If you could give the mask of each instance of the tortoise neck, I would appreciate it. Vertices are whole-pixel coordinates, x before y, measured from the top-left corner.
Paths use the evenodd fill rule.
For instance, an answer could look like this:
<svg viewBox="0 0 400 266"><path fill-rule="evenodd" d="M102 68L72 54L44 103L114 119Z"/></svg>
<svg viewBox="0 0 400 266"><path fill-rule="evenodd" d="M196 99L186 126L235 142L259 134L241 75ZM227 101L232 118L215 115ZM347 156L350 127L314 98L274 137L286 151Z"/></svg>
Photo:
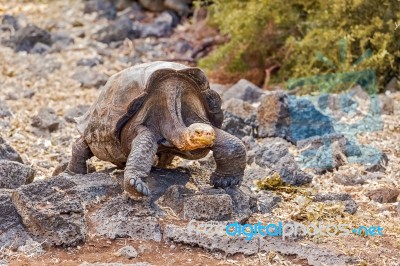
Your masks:
<svg viewBox="0 0 400 266"><path fill-rule="evenodd" d="M161 105L159 110L156 109L155 112L159 114L159 126L161 135L175 146L180 149L187 145L187 140L185 136L188 131L187 126L186 126L182 117L182 95L188 84L187 85L185 81L178 78L171 77L159 83L157 89L159 97L155 99L156 101L155 106Z"/></svg>

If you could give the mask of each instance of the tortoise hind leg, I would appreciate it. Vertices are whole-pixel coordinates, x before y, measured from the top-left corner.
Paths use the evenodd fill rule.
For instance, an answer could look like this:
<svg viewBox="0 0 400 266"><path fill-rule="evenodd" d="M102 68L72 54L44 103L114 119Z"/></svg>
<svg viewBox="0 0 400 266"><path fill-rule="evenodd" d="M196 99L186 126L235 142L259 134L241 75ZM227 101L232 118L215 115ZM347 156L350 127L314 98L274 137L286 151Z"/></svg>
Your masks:
<svg viewBox="0 0 400 266"><path fill-rule="evenodd" d="M85 140L81 137L75 141L72 147L72 156L66 170L67 173L72 174L86 174L87 172L87 168L86 161L92 157L94 156Z"/></svg>
<svg viewBox="0 0 400 266"><path fill-rule="evenodd" d="M141 178L146 178L149 174L158 148L158 146L155 135L146 127L142 126L138 126L136 136L133 140L131 146L131 151L128 157L124 174L124 190L129 194L133 196L139 196L138 193L147 196L149 195L149 190L148 185Z"/></svg>

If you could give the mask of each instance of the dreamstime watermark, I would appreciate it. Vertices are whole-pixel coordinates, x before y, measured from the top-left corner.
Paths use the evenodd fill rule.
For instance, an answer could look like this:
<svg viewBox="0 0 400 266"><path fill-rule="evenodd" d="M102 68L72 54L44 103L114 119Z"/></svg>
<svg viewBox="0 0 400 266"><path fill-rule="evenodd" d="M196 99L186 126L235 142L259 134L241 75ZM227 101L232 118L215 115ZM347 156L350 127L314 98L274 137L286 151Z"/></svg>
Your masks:
<svg viewBox="0 0 400 266"><path fill-rule="evenodd" d="M301 223L294 222L282 223L283 222L263 224L259 222L255 224L245 224L243 225L237 222L228 224L219 222L199 222L191 221L188 226L188 230L196 232L196 235L203 236L215 237L216 235L243 236L249 241L258 235L262 237L268 236L273 237L280 237L284 240L291 237L314 236L335 236L344 237L353 234L361 236L383 236L383 228L380 226L361 226L352 228L347 224L327 224L326 226L320 223L316 224L312 223L305 225Z"/></svg>

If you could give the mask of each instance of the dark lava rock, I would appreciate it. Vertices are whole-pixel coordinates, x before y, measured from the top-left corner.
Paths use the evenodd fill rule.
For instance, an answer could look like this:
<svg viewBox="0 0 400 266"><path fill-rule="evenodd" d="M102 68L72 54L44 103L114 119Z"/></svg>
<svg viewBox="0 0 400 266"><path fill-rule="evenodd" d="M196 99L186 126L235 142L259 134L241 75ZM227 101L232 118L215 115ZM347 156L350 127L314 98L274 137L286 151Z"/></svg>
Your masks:
<svg viewBox="0 0 400 266"><path fill-rule="evenodd" d="M98 41L109 44L112 42L122 41L127 38L131 39L140 37L140 32L137 25L132 22L129 18L125 17L117 20L111 23L107 26L96 33L95 34L94 38Z"/></svg>
<svg viewBox="0 0 400 266"><path fill-rule="evenodd" d="M227 235L225 230L226 226L226 222L193 222L187 226L167 225L165 229L164 236L165 240L179 243L183 243L204 248L213 252L217 251L221 251L228 255L238 254L251 255L261 252L275 252L286 255L293 255L305 261L310 265L348 265L356 262L356 258L348 256L342 253L338 253L333 251L328 248L321 247L313 243L306 243L295 241L289 241L285 240L280 237L263 237L255 236L249 240L243 234L239 236L235 235L234 237Z"/></svg>
<svg viewBox="0 0 400 266"><path fill-rule="evenodd" d="M257 212L257 199L250 193L252 192L244 187L239 188L235 187L233 188L229 188L225 189L226 193L231 197L233 206L233 217L232 215L233 220L243 223L247 221L253 213Z"/></svg>
<svg viewBox="0 0 400 266"><path fill-rule="evenodd" d="M335 169L347 163L347 159L346 154L349 154L357 152L361 152L358 146L353 147L353 143L347 140L343 135L337 134L330 134L322 136L315 136L298 142L297 147L302 150L298 163L305 168L312 168L319 174Z"/></svg>
<svg viewBox="0 0 400 266"><path fill-rule="evenodd" d="M179 17L173 12L168 11L164 11L156 18L152 24L148 24L144 25L141 26L141 31L140 36L141 38L150 37L166 37L170 35L173 29L179 22Z"/></svg>
<svg viewBox="0 0 400 266"><path fill-rule="evenodd" d="M273 92L267 94L262 98L257 110L258 130L258 137L273 137L290 138L289 133L290 119L290 115L288 105L288 100L287 96L282 92Z"/></svg>
<svg viewBox="0 0 400 266"><path fill-rule="evenodd" d="M368 132L382 130L383 128L383 122L381 116L381 108L382 107L380 100L379 95L369 95L361 86L357 85L350 90L339 94L328 94L322 95L316 98L320 110L325 114L329 115L335 126L335 131L347 134L355 135L361 132Z"/></svg>
<svg viewBox="0 0 400 266"><path fill-rule="evenodd" d="M79 117L86 113L86 112L90 107L90 105L78 105L78 106L71 108L67 109L65 113L64 117L66 121L72 123L76 123L75 118Z"/></svg>
<svg viewBox="0 0 400 266"><path fill-rule="evenodd" d="M165 194L166 190L170 187L176 185L181 185L185 186L189 180L190 176L186 170L180 169L165 169L153 167L147 179L145 179L149 187L151 194L151 202L158 200L161 196Z"/></svg>
<svg viewBox="0 0 400 266"><path fill-rule="evenodd" d="M85 13L90 13L97 12L99 17L105 17L109 19L115 19L117 15L117 9L114 3L114 1L108 0L91 0L86 2L85 1L84 12Z"/></svg>
<svg viewBox="0 0 400 266"><path fill-rule="evenodd" d="M244 192L245 187L237 188L217 189L205 187L196 193L182 185L173 185L167 189L165 193L156 204L161 206L171 208L175 214L184 219L188 220L192 219L201 220L223 220L232 219L236 221L246 221L253 213L257 211L257 203L255 198L251 196L250 192Z"/></svg>
<svg viewBox="0 0 400 266"><path fill-rule="evenodd" d="M335 119L340 119L340 116L347 115L351 113L355 114L359 114L358 108L360 104L365 104L372 99L368 93L367 93L361 86L357 85L349 90L339 94L323 94L318 97L318 104L319 108L325 112L328 112Z"/></svg>
<svg viewBox="0 0 400 266"><path fill-rule="evenodd" d="M36 26L37 25L30 24L25 27L18 30L10 39L5 41L5 45L6 45L12 48L17 52L24 51L29 52L32 50L36 43L41 43L50 46L52 45L51 34L47 31Z"/></svg>
<svg viewBox="0 0 400 266"><path fill-rule="evenodd" d="M376 202L383 203L392 203L397 201L397 197L399 196L400 192L398 189L388 188L379 188L381 189L376 189L368 192L366 195L368 197L372 200Z"/></svg>
<svg viewBox="0 0 400 266"><path fill-rule="evenodd" d="M355 156L360 156L362 153L360 146L355 143L355 141L347 139L343 134L333 133L334 134L329 134L321 136L316 136L312 137L302 140L298 141L296 145L298 149L305 150L317 150L326 145L331 143L338 142L341 150L344 155L348 157Z"/></svg>
<svg viewBox="0 0 400 266"><path fill-rule="evenodd" d="M189 195L194 194L194 191L191 190L182 185L173 185L167 189L164 195L160 198L159 203L160 205L168 207L172 209L175 213L179 215L180 213L183 217L183 212L185 197Z"/></svg>
<svg viewBox="0 0 400 266"><path fill-rule="evenodd" d="M261 137L279 137L284 138L294 143L315 136L320 136L335 133L331 119L317 110L311 101L304 98L288 95L281 92L273 92L264 94L257 111L257 117L259 129L258 135Z"/></svg>
<svg viewBox="0 0 400 266"><path fill-rule="evenodd" d="M233 213L233 205L232 200L230 196L226 194L218 194L210 195L198 194L187 198L184 203L184 218L189 220L193 219L200 220L225 220L230 218Z"/></svg>
<svg viewBox="0 0 400 266"><path fill-rule="evenodd" d="M379 151L374 149L370 149L373 154L366 154L364 157L370 162L365 162L365 170L368 172L385 172L387 166L389 161L387 154L382 151ZM366 152L366 149L362 150ZM372 151L376 150L375 151L375 152Z"/></svg>
<svg viewBox="0 0 400 266"><path fill-rule="evenodd" d="M19 28L19 24L17 18L11 15L6 14L2 16L2 20L1 24L4 25L5 25L12 27L16 32Z"/></svg>
<svg viewBox="0 0 400 266"><path fill-rule="evenodd" d="M358 207L357 203L352 199L351 195L344 193L337 194L335 193L329 193L327 194L317 194L313 199L314 202L325 202L329 203L342 202L345 204L345 211L351 214L353 214L357 211Z"/></svg>
<svg viewBox="0 0 400 266"><path fill-rule="evenodd" d="M334 133L333 125L331 120L329 116L324 115L316 109L312 102L306 99L302 98L297 98L294 96L288 96L288 104L290 115L290 137L291 141L295 142L315 136L320 136Z"/></svg>
<svg viewBox="0 0 400 266"><path fill-rule="evenodd" d="M242 100L234 98L232 98L222 104L222 108L223 110L231 113L243 119L245 119L256 115L256 108L251 104Z"/></svg>
<svg viewBox="0 0 400 266"><path fill-rule="evenodd" d="M262 96L264 95L264 91L258 87L254 84L244 79L242 79L230 88L225 91L222 96L223 101L226 101L232 98L235 98L252 103L260 101Z"/></svg>
<svg viewBox="0 0 400 266"><path fill-rule="evenodd" d="M22 185L31 183L34 180L35 170L30 167L15 161L0 160L0 188L4 188L13 189L20 187Z"/></svg>
<svg viewBox="0 0 400 266"><path fill-rule="evenodd" d="M0 118L3 118L11 116L12 114L9 108L4 102L0 100Z"/></svg>
<svg viewBox="0 0 400 266"><path fill-rule="evenodd" d="M241 138L241 139L245 146L247 151L247 164L251 165L254 161L256 153L257 148L259 148L259 146L256 140L253 136L245 136Z"/></svg>
<svg viewBox="0 0 400 266"><path fill-rule="evenodd" d="M24 162L16 150L11 146L0 136L0 160L5 160L14 161L22 163Z"/></svg>
<svg viewBox="0 0 400 266"><path fill-rule="evenodd" d="M384 172L388 163L388 158L385 153L371 146L369 146L358 144L357 140L347 138L342 134L335 133L311 137L297 142L297 148L302 151L297 161L303 168L313 168L316 172L321 174L328 170L333 170L346 163L355 163L364 164L366 172Z"/></svg>
<svg viewBox="0 0 400 266"><path fill-rule="evenodd" d="M95 57L96 58L83 58L79 60L78 59L77 66L84 66L93 67L97 65L103 64L103 59Z"/></svg>
<svg viewBox="0 0 400 266"><path fill-rule="evenodd" d="M148 200L139 201L135 201L125 196L118 196L105 203L102 207L90 216L91 223L93 224L96 235L103 236L113 239L121 237L129 237L136 240L150 240L161 241L161 229L157 219L153 217L155 213L153 209L152 209Z"/></svg>
<svg viewBox="0 0 400 266"><path fill-rule="evenodd" d="M69 46L75 43L74 39L68 34L66 33L55 33L51 35L51 37L54 49L59 50L64 49Z"/></svg>
<svg viewBox="0 0 400 266"><path fill-rule="evenodd" d="M51 48L51 47L47 45L40 42L39 42L37 43L36 43L30 51L30 53L35 54L35 53L39 54L43 54L49 52Z"/></svg>
<svg viewBox="0 0 400 266"><path fill-rule="evenodd" d="M279 138L275 138L273 139L265 139L264 141L258 149L258 153L256 159L256 163L261 166L265 166L269 167L274 165L278 163L280 159L289 154L289 152L288 148L290 144L284 140Z"/></svg>
<svg viewBox="0 0 400 266"><path fill-rule="evenodd" d="M257 196L258 211L263 214L270 213L271 213L274 208L278 207L278 205L282 200L283 199L279 196L277 196L272 193L268 191L262 191L261 195Z"/></svg>
<svg viewBox="0 0 400 266"><path fill-rule="evenodd" d="M255 182L259 180L272 174L273 172L272 170L267 168L268 167L261 167L257 165L251 166L246 167L244 174L242 185L250 188L255 187L254 181Z"/></svg>
<svg viewBox="0 0 400 266"><path fill-rule="evenodd" d="M199 193L195 195L228 195L232 201L233 211L231 215L227 215L218 219L219 220L225 220L236 221L240 223L244 223L250 218L253 213L257 212L257 199L253 195L250 189L245 186L241 186L240 188L236 187L223 189L221 188L218 189L206 187L201 188ZM212 204L218 204L217 202ZM200 220L199 218L195 220Z"/></svg>
<svg viewBox="0 0 400 266"><path fill-rule="evenodd" d="M145 8L151 11L156 12L160 12L166 10L172 10L176 12L181 16L187 16L190 10L189 6L192 2L192 0L139 0L139 3Z"/></svg>
<svg viewBox="0 0 400 266"><path fill-rule="evenodd" d="M380 94L379 96L380 102L380 110L381 114L390 115L394 114L394 102L393 98L389 97L384 94Z"/></svg>
<svg viewBox="0 0 400 266"><path fill-rule="evenodd" d="M96 173L92 173L84 175L77 175L65 177L76 184L76 187L71 189L71 193L76 193L80 198L82 202L86 205L90 205L98 202L104 199L111 197L116 197L122 194L123 190L119 183L115 180L108 174L94 172Z"/></svg>
<svg viewBox="0 0 400 266"><path fill-rule="evenodd" d="M241 138L245 136L255 136L256 134L256 130L257 126L255 116L250 117L245 119L239 117L227 111L224 111L224 119L222 124L221 129L239 138Z"/></svg>
<svg viewBox="0 0 400 266"><path fill-rule="evenodd" d="M353 176L355 175L343 173L343 174L336 173L334 176L334 181L337 183L347 186L352 186L361 184L365 184L367 180L375 180L383 178L384 176L377 175L376 173L368 173L364 175L359 175Z"/></svg>
<svg viewBox="0 0 400 266"><path fill-rule="evenodd" d="M0 248L8 248L15 249L25 244L26 240L30 239L29 235L24 228L22 224L21 218L18 213L11 200L12 190L0 189L0 244Z"/></svg>
<svg viewBox="0 0 400 266"><path fill-rule="evenodd" d="M38 114L32 117L32 119L31 126L35 128L34 131L35 134L41 136L48 136L50 132L52 132L58 129L60 124L60 121L54 109L47 107L43 107L39 109Z"/></svg>
<svg viewBox="0 0 400 266"><path fill-rule="evenodd" d="M142 12L142 8L140 5L140 4L133 0L113 0L118 11L120 11L124 10L128 8L133 9L133 10Z"/></svg>
<svg viewBox="0 0 400 266"><path fill-rule="evenodd" d="M170 224L166 226L164 233L165 240L192 245L199 246L212 251L223 251L227 254L232 254L241 253L247 255L249 255L257 253L259 248L259 239L256 237L248 241L244 235L232 237L227 235L225 231L226 226L226 222L197 222L193 221L187 226L183 226L183 227Z"/></svg>
<svg viewBox="0 0 400 266"><path fill-rule="evenodd" d="M153 12L160 12L164 10L166 8L164 4L165 0L139 0L139 2L144 8Z"/></svg>
<svg viewBox="0 0 400 266"><path fill-rule="evenodd" d="M389 160L388 156L382 151L370 145L365 145L359 144L355 141L350 141L350 145L346 145L345 153L347 157L348 163L355 163L364 165L365 172L380 172L384 173L388 164ZM343 147L342 143L340 147Z"/></svg>
<svg viewBox="0 0 400 266"><path fill-rule="evenodd" d="M210 85L210 89L211 89L215 91L221 96L222 96L224 92L228 89L230 89L225 86L226 85L221 84L213 83L208 84Z"/></svg>
<svg viewBox="0 0 400 266"><path fill-rule="evenodd" d="M76 184L62 176L58 177L54 177L48 180L38 181L31 184L20 187L14 192L12 197L15 206L22 219L23 223L30 233L36 237L41 242L46 241L46 245L67 246L74 246L85 240L87 231L84 206L83 206L78 192L71 190Z"/></svg>
<svg viewBox="0 0 400 266"><path fill-rule="evenodd" d="M284 140L276 138L277 139L269 140L265 139L264 143L256 150L255 159L256 164L262 167L267 167L277 172L280 176L284 182L293 185L301 185L312 182L312 177L300 169L299 168L295 160L293 155L289 153L288 147L289 143Z"/></svg>
<svg viewBox="0 0 400 266"><path fill-rule="evenodd" d="M191 44L186 40L180 40L176 42L173 49L178 54L184 54L188 52L193 51L193 48ZM210 86L211 88L211 83Z"/></svg>
<svg viewBox="0 0 400 266"><path fill-rule="evenodd" d="M149 199L152 204L157 201L160 197L164 195L169 187L176 185L180 185L185 186L188 181L190 176L187 170L181 168L171 169L165 169L156 167L152 167L151 171L148 177L145 177L144 180L147 184L149 188L151 194ZM115 180L119 183L121 187L123 187L124 171L115 171L111 174ZM159 214L162 214L161 210Z"/></svg>
<svg viewBox="0 0 400 266"><path fill-rule="evenodd" d="M108 79L107 75L100 73L90 69L78 69L72 76L73 79L81 83L81 87L86 88L93 88L91 87L99 88L104 85L107 81Z"/></svg>

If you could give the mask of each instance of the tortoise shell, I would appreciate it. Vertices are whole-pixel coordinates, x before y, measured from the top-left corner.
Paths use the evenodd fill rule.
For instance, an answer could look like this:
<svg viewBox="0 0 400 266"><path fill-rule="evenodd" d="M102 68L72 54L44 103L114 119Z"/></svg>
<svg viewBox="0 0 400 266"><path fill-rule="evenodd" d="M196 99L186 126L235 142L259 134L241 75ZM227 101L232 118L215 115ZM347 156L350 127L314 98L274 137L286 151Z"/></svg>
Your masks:
<svg viewBox="0 0 400 266"><path fill-rule="evenodd" d="M89 145L95 143L119 144L121 131L123 127L139 110L147 96L154 86L152 84L166 75L175 75L181 78L189 78L196 84L196 88L204 99L202 102L207 103L205 109L209 120L213 126L220 128L222 123L223 117L221 109L221 98L215 91L211 90L206 76L204 72L198 68L188 67L181 64L169 62L156 61L156 62L142 64L131 67L124 70L111 76L103 88L98 98L84 115L76 119L77 123L77 128Z"/></svg>

